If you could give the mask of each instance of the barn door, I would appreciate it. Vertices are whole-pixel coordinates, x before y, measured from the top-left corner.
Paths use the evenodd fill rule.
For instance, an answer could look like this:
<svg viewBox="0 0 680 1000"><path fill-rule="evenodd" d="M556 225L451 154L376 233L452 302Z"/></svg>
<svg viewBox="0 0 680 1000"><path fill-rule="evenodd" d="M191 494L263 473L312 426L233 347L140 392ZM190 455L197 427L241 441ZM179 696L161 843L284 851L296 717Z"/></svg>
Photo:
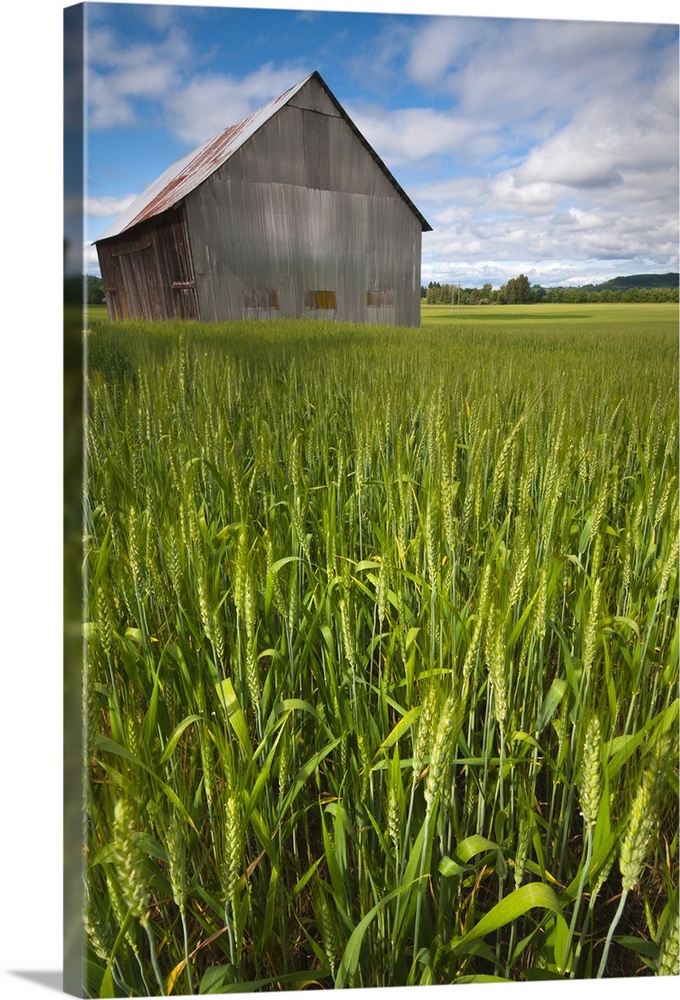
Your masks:
<svg viewBox="0 0 680 1000"><path fill-rule="evenodd" d="M119 297L118 288L113 286L104 286L104 292L105 300L108 311L109 319L114 321L125 318Z"/></svg>
<svg viewBox="0 0 680 1000"><path fill-rule="evenodd" d="M172 315L177 318L186 319L198 319L198 308L192 259L184 206L168 212L166 228L158 233L163 251L162 256L168 268L171 291L171 301Z"/></svg>
<svg viewBox="0 0 680 1000"><path fill-rule="evenodd" d="M154 285L154 262L150 244L125 252L114 253L121 273L124 302L121 302L121 313L127 317L154 318L152 294L152 289Z"/></svg>

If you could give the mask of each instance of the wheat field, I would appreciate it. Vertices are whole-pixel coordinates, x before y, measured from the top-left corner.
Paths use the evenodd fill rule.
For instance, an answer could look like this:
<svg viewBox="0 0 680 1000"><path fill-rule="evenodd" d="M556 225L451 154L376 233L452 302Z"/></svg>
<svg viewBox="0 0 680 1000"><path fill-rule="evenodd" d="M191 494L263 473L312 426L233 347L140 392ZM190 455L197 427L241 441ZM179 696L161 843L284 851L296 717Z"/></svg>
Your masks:
<svg viewBox="0 0 680 1000"><path fill-rule="evenodd" d="M210 325L91 322L86 413L84 759L87 787L86 911L88 996L101 997L678 974L678 353L676 308L665 323L591 324L467 325L451 321L413 331L304 322Z"/></svg>

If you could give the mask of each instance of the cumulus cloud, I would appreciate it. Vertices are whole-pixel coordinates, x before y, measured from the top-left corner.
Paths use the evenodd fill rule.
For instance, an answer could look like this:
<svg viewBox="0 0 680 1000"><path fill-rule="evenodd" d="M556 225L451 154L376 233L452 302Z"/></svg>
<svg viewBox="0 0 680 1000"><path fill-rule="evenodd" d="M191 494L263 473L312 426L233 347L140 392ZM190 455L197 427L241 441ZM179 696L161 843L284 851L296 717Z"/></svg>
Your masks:
<svg viewBox="0 0 680 1000"><path fill-rule="evenodd" d="M183 87L171 94L166 101L166 118L168 126L176 137L188 145L196 145L230 125L235 123L288 89L309 74L311 70L299 63L287 65L277 69L270 61L256 71L241 78L223 74L211 73L196 76Z"/></svg>
<svg viewBox="0 0 680 1000"><path fill-rule="evenodd" d="M119 197L107 196L94 197L90 196L85 199L84 206L84 210L87 215L93 218L116 217L124 211L133 203L137 196L136 194L130 194Z"/></svg>
<svg viewBox="0 0 680 1000"><path fill-rule="evenodd" d="M459 157L451 145L449 152L465 176L419 184L413 196L436 230L424 239L423 273L435 275L467 267L470 275L493 270L493 261L514 261L524 272L537 268L544 282L556 276L550 261L572 262L558 270L562 281L584 271L583 261L626 261L631 269L660 270L677 266L678 228L678 92L677 37L655 25L607 24L443 18L426 22L413 36L407 67L410 77L444 107L437 113L441 121L479 123ZM469 153L482 135L489 147L477 164ZM493 157L493 141L504 156ZM443 133L454 137L455 129L444 126Z"/></svg>
<svg viewBox="0 0 680 1000"><path fill-rule="evenodd" d="M211 70L202 72L200 67L206 64L173 19L172 7L149 19L158 36L156 40L130 43L104 24L93 29L88 37L87 63L88 127L97 130L149 124L148 102L155 104L155 124L168 130L172 136L189 147L199 144L228 125L235 123L296 83L311 71L303 61L295 60L275 66L271 60L243 77Z"/></svg>
<svg viewBox="0 0 680 1000"><path fill-rule="evenodd" d="M505 150L516 156L534 144L547 142L584 110L602 105L601 120L611 111L608 121L622 122L633 117L648 123L648 133L663 137L667 148L672 148L663 122L653 123L655 115L677 120L677 46L669 45L667 34L660 37L658 25L558 22L446 17L424 20L422 28L413 33L411 49L406 66L412 80L429 93L434 101L448 101L447 113L452 117L475 123L487 134L494 133ZM588 142L596 138L592 130L602 125L592 115L583 121L582 132L588 132ZM607 108L615 95L617 107Z"/></svg>
<svg viewBox="0 0 680 1000"><path fill-rule="evenodd" d="M84 273L94 275L99 275L100 272L99 263L96 247L89 243L85 243L82 248L82 252Z"/></svg>
<svg viewBox="0 0 680 1000"><path fill-rule="evenodd" d="M99 130L136 124L141 121L135 102L139 98L160 102L177 87L181 85L183 69L189 64L190 47L178 29L169 31L158 42L128 43L104 26L94 28L88 36L87 57L87 78L88 124L91 129Z"/></svg>
<svg viewBox="0 0 680 1000"><path fill-rule="evenodd" d="M422 26L412 33L411 48L406 67L413 81L435 94L445 94L454 98L456 105L468 111L484 109L485 114L506 120L509 109L526 121L542 106L570 109L580 96L593 98L626 88L635 80L639 85L641 63L645 58L645 48L653 43L658 31L656 25L622 24L597 24L579 21L530 21L518 19L497 19L442 17L423 20Z"/></svg>
<svg viewBox="0 0 680 1000"><path fill-rule="evenodd" d="M407 71L415 83L425 87L444 87L451 89L452 80L451 74L461 71L481 48L489 37L485 29L496 32L495 22L466 18L434 17L423 22L421 27L417 28L412 38L410 52L406 65Z"/></svg>
<svg viewBox="0 0 680 1000"><path fill-rule="evenodd" d="M455 154L461 148L469 148L471 143L478 144L483 141L484 131L473 123L432 108L407 108L389 112L377 105L349 105L346 110L358 128L384 160L394 164L410 163L424 158Z"/></svg>
<svg viewBox="0 0 680 1000"><path fill-rule="evenodd" d="M575 188L608 188L622 183L626 173L631 170L643 170L652 174L677 163L677 137L674 149L673 138L678 135L677 121L672 115L662 114L653 105L608 99L591 104L582 110L577 110L572 121L542 144L535 147L517 172L518 179L531 183L538 179Z"/></svg>

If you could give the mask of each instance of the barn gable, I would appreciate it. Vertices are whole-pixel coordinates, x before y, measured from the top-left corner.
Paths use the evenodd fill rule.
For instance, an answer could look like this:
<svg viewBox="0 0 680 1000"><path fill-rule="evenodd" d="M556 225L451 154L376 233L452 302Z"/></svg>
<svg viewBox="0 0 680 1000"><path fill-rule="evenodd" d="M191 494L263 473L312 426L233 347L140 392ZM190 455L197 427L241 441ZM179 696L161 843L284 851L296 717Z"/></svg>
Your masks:
<svg viewBox="0 0 680 1000"><path fill-rule="evenodd" d="M432 229L341 107L317 72L270 104L228 128L162 174L96 242L111 315L180 316L209 320L304 315L369 322L419 323L421 234Z"/></svg>

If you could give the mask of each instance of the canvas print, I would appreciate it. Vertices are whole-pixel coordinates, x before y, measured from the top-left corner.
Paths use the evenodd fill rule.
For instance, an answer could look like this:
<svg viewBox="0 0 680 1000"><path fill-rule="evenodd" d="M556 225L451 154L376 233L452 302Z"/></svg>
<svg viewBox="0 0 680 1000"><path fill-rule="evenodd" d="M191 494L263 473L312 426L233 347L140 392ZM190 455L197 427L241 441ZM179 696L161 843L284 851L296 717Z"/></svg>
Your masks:
<svg viewBox="0 0 680 1000"><path fill-rule="evenodd" d="M93 999L321 989L677 978L678 974L678 25L90 2L65 11L66 45L82 75L82 228L67 231L65 258L84 300L78 340L83 352L82 632L76 690L79 721L68 742L67 899L78 918L65 924L69 992Z"/></svg>

